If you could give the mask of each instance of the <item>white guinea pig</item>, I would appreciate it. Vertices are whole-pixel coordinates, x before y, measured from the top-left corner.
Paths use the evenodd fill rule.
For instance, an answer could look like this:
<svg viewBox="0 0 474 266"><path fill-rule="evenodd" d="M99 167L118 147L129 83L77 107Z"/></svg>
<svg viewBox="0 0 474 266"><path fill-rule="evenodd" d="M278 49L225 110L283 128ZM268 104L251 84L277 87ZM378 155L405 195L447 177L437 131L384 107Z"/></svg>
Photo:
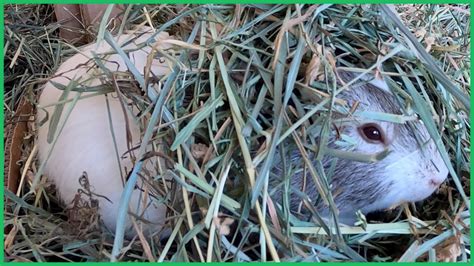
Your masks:
<svg viewBox="0 0 474 266"><path fill-rule="evenodd" d="M45 162L44 174L54 182L60 197L65 204L71 204L79 189L85 190L79 183L79 178L86 172L92 193L99 204L99 214L105 224L111 231L115 231L119 204L125 180L133 167L131 149L140 145L141 133L137 120L132 118L137 111L128 112L116 93L111 93L92 96L94 92L83 92L75 105L70 101L64 104L54 136L48 141L49 130L53 114L64 91L57 83L66 87L74 79L82 86L95 86L103 84L103 72L92 59L93 52L101 56L104 66L112 71L128 71L123 58L116 54L101 55L113 49L103 40L100 45L92 44L85 47L77 54L66 60L59 68L51 80L45 84L39 99L38 121L43 121L47 113L50 119L38 128L38 142L40 163ZM158 232L165 222L166 206L155 202L139 180L130 200L129 212L139 220L146 221L145 228ZM122 35L115 41L125 50L137 48L137 44L145 43L152 34L147 27L138 32ZM151 50L150 45L127 54L142 76ZM170 72L165 60L153 60L150 72L159 77ZM125 233L129 236L134 235L129 214ZM167 33L161 33L154 39L161 41L170 38ZM65 99L72 100L80 93L71 90ZM127 139L127 126L131 137ZM148 170L155 174L152 165ZM66 118L71 107L70 115Z"/></svg>

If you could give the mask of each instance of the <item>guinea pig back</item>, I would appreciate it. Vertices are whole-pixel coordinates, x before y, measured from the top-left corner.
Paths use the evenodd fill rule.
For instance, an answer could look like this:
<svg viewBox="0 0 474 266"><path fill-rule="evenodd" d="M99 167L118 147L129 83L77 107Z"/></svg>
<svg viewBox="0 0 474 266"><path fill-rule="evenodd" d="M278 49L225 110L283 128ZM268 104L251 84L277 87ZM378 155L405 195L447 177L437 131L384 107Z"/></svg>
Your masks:
<svg viewBox="0 0 474 266"><path fill-rule="evenodd" d="M37 121L48 120L38 128L38 142L40 163L46 163L43 172L55 185L61 199L67 205L73 201L79 189L85 191L78 181L83 174L87 178L92 196L99 201L99 215L109 230L115 230L118 209L121 196L126 179L135 161L133 149L140 145L141 132L138 121L134 117L138 111L127 106L128 101L114 93L81 92L75 91L80 87L85 89L103 85L103 72L92 59L94 53L100 55L112 49L103 41L100 45L92 44L85 47L77 54L66 60L59 68L51 80L45 84L40 96ZM167 207L157 202L145 187L143 182L139 181L133 192L129 206L128 227L132 226L131 215L137 221L145 221L145 229L160 230L164 222ZM138 43L142 43L150 37L151 33L140 32L132 34L122 34L116 43L125 44L124 49L135 49ZM124 60L118 54L101 55L103 65L110 71L127 71ZM150 48L146 47L129 53L129 57L139 71L143 74ZM156 76L161 76L169 72L165 61L153 60L151 70ZM151 177L157 173L153 166L155 160L151 159L143 166L148 170ZM161 33L155 38L160 39L169 38L167 33ZM59 114L57 123L53 123L55 111ZM68 88L68 84L73 80L78 85ZM134 235L133 230L126 230L128 235Z"/></svg>

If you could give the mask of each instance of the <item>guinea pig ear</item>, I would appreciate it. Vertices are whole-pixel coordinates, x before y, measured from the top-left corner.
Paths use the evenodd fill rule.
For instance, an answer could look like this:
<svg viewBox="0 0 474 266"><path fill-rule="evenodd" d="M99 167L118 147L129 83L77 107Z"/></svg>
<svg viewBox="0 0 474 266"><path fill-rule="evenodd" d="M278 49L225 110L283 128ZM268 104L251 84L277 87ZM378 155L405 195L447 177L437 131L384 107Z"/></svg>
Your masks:
<svg viewBox="0 0 474 266"><path fill-rule="evenodd" d="M378 78L370 74L366 74L366 75L361 78L361 79L365 81L369 84L390 94L392 94L392 92L385 80L383 79Z"/></svg>
<svg viewBox="0 0 474 266"><path fill-rule="evenodd" d="M382 79L377 78L372 76L368 83L372 85L389 93L391 93L391 91L387 83Z"/></svg>
<svg viewBox="0 0 474 266"><path fill-rule="evenodd" d="M373 86L391 94L391 91L387 83L382 79L380 79L371 74L366 74L360 78L360 81L365 82L372 85ZM359 75L358 74L345 71L338 71L339 77L345 82L347 82L355 78Z"/></svg>

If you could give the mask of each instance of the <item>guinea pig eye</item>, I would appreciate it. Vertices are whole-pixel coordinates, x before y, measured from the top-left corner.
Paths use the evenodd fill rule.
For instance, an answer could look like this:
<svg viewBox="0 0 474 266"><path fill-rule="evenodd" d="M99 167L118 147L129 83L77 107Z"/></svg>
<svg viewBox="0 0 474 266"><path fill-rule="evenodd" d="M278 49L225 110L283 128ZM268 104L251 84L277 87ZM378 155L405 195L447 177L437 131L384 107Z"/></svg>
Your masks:
<svg viewBox="0 0 474 266"><path fill-rule="evenodd" d="M360 127L359 128L360 133L364 139L368 142L375 143L384 143L384 137L383 132L379 127L379 126L375 124L369 123L370 124L365 124Z"/></svg>

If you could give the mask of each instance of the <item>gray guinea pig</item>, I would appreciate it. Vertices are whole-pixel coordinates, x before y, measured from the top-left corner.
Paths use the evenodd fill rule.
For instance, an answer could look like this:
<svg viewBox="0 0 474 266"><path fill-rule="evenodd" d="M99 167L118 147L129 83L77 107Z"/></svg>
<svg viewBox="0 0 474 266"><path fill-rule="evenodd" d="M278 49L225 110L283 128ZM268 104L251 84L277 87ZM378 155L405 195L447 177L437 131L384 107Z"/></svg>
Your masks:
<svg viewBox="0 0 474 266"><path fill-rule="evenodd" d="M328 180L335 204L338 210L340 221L351 225L356 219L356 211L360 210L364 214L378 210L386 209L407 202L414 202L422 200L431 195L447 177L448 170L426 128L422 122L418 120L405 123L397 123L382 121L371 121L357 116L357 112L378 112L392 114L401 114L402 109L394 95L390 92L386 82L365 76L362 80L339 94L337 98L345 100L349 108L357 103L358 105L353 116L346 119L334 120L328 142L328 147L334 149L372 155L385 151L389 153L381 160L371 163L333 157L326 155L320 160L326 172L331 172ZM327 205L318 200L319 193L309 172L305 175L303 170L304 164L300 152L297 148L289 148L288 154L284 157L289 161L288 165L298 165L290 179L292 190L304 191L315 206L324 216L328 216L329 211ZM275 186L281 182L283 173L281 157L278 155L271 174L271 181ZM291 211L298 210L302 199L296 193L291 193L290 200L290 207ZM342 81L347 82L353 79L356 75L339 71L338 75ZM342 135L351 140L351 145L339 141ZM281 201L281 193L274 193L277 201ZM315 155L310 153L310 158L314 161Z"/></svg>

